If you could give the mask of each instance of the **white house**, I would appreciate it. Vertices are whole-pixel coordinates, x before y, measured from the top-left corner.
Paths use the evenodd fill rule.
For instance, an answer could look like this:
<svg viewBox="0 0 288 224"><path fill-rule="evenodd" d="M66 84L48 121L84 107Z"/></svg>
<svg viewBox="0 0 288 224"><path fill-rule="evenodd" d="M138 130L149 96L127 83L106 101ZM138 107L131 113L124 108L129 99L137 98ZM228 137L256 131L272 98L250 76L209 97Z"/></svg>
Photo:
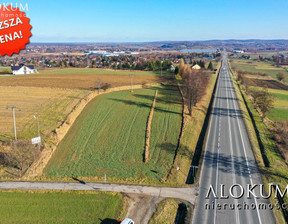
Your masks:
<svg viewBox="0 0 288 224"><path fill-rule="evenodd" d="M242 50L235 50L232 52L239 54L239 53L242 54L245 52Z"/></svg>
<svg viewBox="0 0 288 224"><path fill-rule="evenodd" d="M13 75L21 75L30 74L37 73L37 69L35 69L33 65L27 65L21 64L18 66L11 66L11 68Z"/></svg>
<svg viewBox="0 0 288 224"><path fill-rule="evenodd" d="M192 65L192 69L198 70L202 68L197 64L196 63L193 67Z"/></svg>

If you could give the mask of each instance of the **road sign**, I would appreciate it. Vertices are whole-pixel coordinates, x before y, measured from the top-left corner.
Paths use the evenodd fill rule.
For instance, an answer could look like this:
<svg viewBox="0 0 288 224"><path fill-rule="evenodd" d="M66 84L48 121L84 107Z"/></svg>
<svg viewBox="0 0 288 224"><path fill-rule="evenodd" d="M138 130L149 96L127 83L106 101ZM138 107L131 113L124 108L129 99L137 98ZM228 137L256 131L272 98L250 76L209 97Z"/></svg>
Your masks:
<svg viewBox="0 0 288 224"><path fill-rule="evenodd" d="M36 144L41 143L41 137L40 136L38 137L32 138L32 144Z"/></svg>

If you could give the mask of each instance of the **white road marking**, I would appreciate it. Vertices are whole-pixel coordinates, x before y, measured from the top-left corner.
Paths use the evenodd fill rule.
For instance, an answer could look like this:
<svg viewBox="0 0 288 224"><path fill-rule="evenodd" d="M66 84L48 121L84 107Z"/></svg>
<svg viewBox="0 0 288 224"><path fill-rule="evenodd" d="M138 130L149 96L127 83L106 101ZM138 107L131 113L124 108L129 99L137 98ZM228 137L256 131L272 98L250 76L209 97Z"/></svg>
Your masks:
<svg viewBox="0 0 288 224"><path fill-rule="evenodd" d="M230 116L229 107L230 106L228 98L228 94L227 94L226 98L227 102L228 120L229 134L230 151L231 155L232 169L233 174L234 172L233 179L234 184L236 184L236 176L234 160L233 156L232 143L231 126ZM236 208L235 210L236 216L236 222L237 224L240 223L239 212ZM228 93L227 87L227 82L225 82L226 86L226 93ZM236 199L234 199L235 203L236 201L235 206L236 204L238 200ZM226 76L224 77L226 78ZM224 80L226 81L228 80Z"/></svg>
<svg viewBox="0 0 288 224"><path fill-rule="evenodd" d="M236 118L237 122L238 126L237 124L240 133L241 141L243 146L245 158L246 164L248 169L249 177L251 184L252 185L253 185L253 181L251 177L251 175L249 163L247 157L246 149L243 138L242 132L240 126L239 120L237 116ZM260 224L262 224L262 223L258 207L258 204L256 199L254 196L254 200L256 205L257 214L259 221ZM231 78L229 74L230 80L230 81L232 84L235 89L235 87L233 81L232 82ZM236 110L236 107L234 99L233 102L235 110Z"/></svg>
<svg viewBox="0 0 288 224"><path fill-rule="evenodd" d="M219 161L220 145L220 141L221 133L220 135L221 127L221 114L222 100L220 100L220 108L219 106L220 110L219 121L219 126L218 130L219 134L218 136L217 153L217 159L216 176L216 193L218 190L218 178L219 174L218 176L219 170ZM214 212L214 224L216 224L217 209L215 209ZM215 201L214 202L216 206L217 199L215 197Z"/></svg>

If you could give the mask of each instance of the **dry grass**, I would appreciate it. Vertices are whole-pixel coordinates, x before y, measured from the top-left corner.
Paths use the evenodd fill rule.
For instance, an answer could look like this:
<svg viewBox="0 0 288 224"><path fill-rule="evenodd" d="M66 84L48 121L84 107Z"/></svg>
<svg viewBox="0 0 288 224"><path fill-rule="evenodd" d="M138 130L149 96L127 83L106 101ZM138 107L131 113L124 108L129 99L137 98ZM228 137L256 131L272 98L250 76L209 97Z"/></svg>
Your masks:
<svg viewBox="0 0 288 224"><path fill-rule="evenodd" d="M7 105L14 105L22 109L16 112L17 133L20 138L29 138L37 136L37 129L36 120L31 116L37 115L39 119L41 133L47 136L54 129L58 126L72 110L75 105L85 96L89 93L89 91L77 90L67 90L46 88L24 87L1 87L0 88L0 141L6 141L13 138L13 121L11 109L7 110Z"/></svg>
<svg viewBox="0 0 288 224"><path fill-rule="evenodd" d="M163 82L165 78L165 80L171 78L171 76L164 73L162 73L167 75L161 77L158 73L148 72L137 72L121 71L90 69L56 69L52 70L46 70L40 71L40 73L36 75L10 76L0 77L0 86L17 86L40 87L62 88L77 89L92 89L96 87L96 81L100 79L103 83L107 83L111 84L111 87L125 86L130 85L131 81L131 74L133 74L133 84L152 83Z"/></svg>
<svg viewBox="0 0 288 224"><path fill-rule="evenodd" d="M178 207L179 206L175 199L166 199L159 203L159 204L156 211L153 215L149 222L149 224L174 224L177 213Z"/></svg>

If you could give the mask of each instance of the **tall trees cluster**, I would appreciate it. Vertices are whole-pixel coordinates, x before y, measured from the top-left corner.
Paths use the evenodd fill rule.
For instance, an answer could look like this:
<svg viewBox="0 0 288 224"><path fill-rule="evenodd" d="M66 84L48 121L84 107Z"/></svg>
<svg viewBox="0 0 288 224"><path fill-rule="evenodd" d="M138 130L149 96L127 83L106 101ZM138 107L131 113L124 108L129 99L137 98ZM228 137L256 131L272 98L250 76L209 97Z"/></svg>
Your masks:
<svg viewBox="0 0 288 224"><path fill-rule="evenodd" d="M186 99L185 101L188 107L189 113L189 115L192 115L193 109L193 107L197 105L197 104L200 100L205 94L207 86L209 82L209 76L206 71L200 70L192 70L189 66L185 65L184 60L182 59L180 60L179 69L179 73L182 78L184 86L184 92L183 90Z"/></svg>

